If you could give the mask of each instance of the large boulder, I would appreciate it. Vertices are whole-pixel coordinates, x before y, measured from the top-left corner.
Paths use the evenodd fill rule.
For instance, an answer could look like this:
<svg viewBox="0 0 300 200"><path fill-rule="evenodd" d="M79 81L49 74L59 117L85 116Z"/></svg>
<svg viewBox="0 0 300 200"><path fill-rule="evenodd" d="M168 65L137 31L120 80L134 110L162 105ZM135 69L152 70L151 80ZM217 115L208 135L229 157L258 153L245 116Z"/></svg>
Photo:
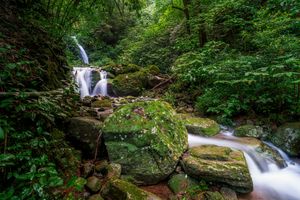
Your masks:
<svg viewBox="0 0 300 200"><path fill-rule="evenodd" d="M168 182L168 185L171 190L176 194L183 194L187 191L192 189L192 188L197 186L198 185L198 181L190 177L186 174L175 174L177 175L173 175Z"/></svg>
<svg viewBox="0 0 300 200"><path fill-rule="evenodd" d="M219 133L220 131L220 125L213 120L208 118L205 118L195 117L189 114L180 114L179 116L183 121L189 133L204 136L213 136Z"/></svg>
<svg viewBox="0 0 300 200"><path fill-rule="evenodd" d="M145 185L150 184L154 184L168 177L174 170L182 153L187 149L187 133L185 127L177 117L175 112L169 104L161 101L146 101L144 102L137 102L128 104L122 107L112 114L105 122L103 128L104 138L110 161L121 164L122 166L122 174L131 177L136 183Z"/></svg>
<svg viewBox="0 0 300 200"><path fill-rule="evenodd" d="M143 90L149 87L149 82L152 76L156 75L159 73L159 69L155 66L149 66L133 73L122 74L117 76L113 81L112 84L114 93L118 96L136 96L140 95Z"/></svg>
<svg viewBox="0 0 300 200"><path fill-rule="evenodd" d="M277 146L292 156L299 156L300 154L300 122L296 122L292 123L288 123L283 125L278 128L276 132L272 135L270 135L270 141L276 146Z"/></svg>
<svg viewBox="0 0 300 200"><path fill-rule="evenodd" d="M133 64L110 64L103 66L100 68L116 76L122 74L132 73L140 70L141 68L140 66Z"/></svg>
<svg viewBox="0 0 300 200"><path fill-rule="evenodd" d="M237 138L237 140L238 142L246 145L251 148L258 154L262 157L266 159L270 162L272 162L278 166L278 167L282 168L286 166L285 160L281 157L280 153L275 150L260 140L255 138L249 137L241 137ZM261 167L266 166L268 165L261 165ZM262 159L260 162L264 162ZM262 167L262 170L266 170L268 169L263 169Z"/></svg>
<svg viewBox="0 0 300 200"><path fill-rule="evenodd" d="M236 150L226 147L221 147L213 145L202 145L204 146L195 147L191 148L182 159L182 164L185 171L188 175L197 179L202 179L213 182L218 183L231 188L238 192L245 193L251 192L253 189L253 185L251 177L243 154L241 151Z"/></svg>
<svg viewBox="0 0 300 200"><path fill-rule="evenodd" d="M73 143L74 147L82 151L84 157L91 158L93 158L95 154L96 148L99 148L99 146L101 143L101 139L98 134L101 134L102 122L99 121L95 119L87 117L75 117L70 119L66 126L66 134L70 141ZM98 147L97 146L98 143Z"/></svg>
<svg viewBox="0 0 300 200"><path fill-rule="evenodd" d="M119 179L112 179L107 182L103 187L101 191L101 197L102 195L105 199L112 200L160 200L160 198L153 194L149 192L143 190L139 188L133 184Z"/></svg>
<svg viewBox="0 0 300 200"><path fill-rule="evenodd" d="M262 138L264 136L264 132L262 127L253 125L242 125L244 126L240 126L235 130L234 135L240 137L247 137Z"/></svg>

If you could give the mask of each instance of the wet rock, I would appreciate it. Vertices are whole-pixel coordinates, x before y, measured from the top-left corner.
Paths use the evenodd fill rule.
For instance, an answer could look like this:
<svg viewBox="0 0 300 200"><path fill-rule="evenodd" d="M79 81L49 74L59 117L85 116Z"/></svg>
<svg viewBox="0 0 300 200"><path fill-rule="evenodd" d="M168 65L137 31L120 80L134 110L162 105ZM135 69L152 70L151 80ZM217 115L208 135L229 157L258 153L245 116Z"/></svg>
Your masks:
<svg viewBox="0 0 300 200"><path fill-rule="evenodd" d="M95 194L91 196L87 199L90 200L104 200L101 196L100 194Z"/></svg>
<svg viewBox="0 0 300 200"><path fill-rule="evenodd" d="M81 98L81 103L85 106L86 106L90 107L93 99L93 97L89 96L85 96L82 100Z"/></svg>
<svg viewBox="0 0 300 200"><path fill-rule="evenodd" d="M101 194L105 199L122 200L160 200L160 198L153 194L149 192L145 191L130 183L123 180L117 179L112 179L114 180L110 180L104 185L102 191L101 189Z"/></svg>
<svg viewBox="0 0 300 200"><path fill-rule="evenodd" d="M85 162L87 163L83 163L82 168L82 176L86 178L87 177L91 175L93 173L94 169L94 165L90 162Z"/></svg>
<svg viewBox="0 0 300 200"><path fill-rule="evenodd" d="M271 162L274 162L277 166L281 168L286 166L284 165L286 165L284 160L278 152L267 145L261 141L255 138L249 137L242 137L237 139L238 142L249 146L251 147L259 154L263 157Z"/></svg>
<svg viewBox="0 0 300 200"><path fill-rule="evenodd" d="M203 118L195 117L189 114L179 114L180 117L184 122L188 132L192 134L194 134L204 136L213 136L219 133L220 132L220 128L218 124L213 120L207 118Z"/></svg>
<svg viewBox="0 0 300 200"><path fill-rule="evenodd" d="M187 147L187 133L185 128L181 121L178 119L174 111L170 105L164 102L158 101L148 101L144 102L137 102L125 105L112 114L104 123L103 131L109 158L112 162L122 164L122 174L132 176L137 184L154 184L164 179L174 171L180 157Z"/></svg>
<svg viewBox="0 0 300 200"><path fill-rule="evenodd" d="M101 179L97 178L99 177L92 176L87 179L86 187L91 190L91 191L95 193L99 191L101 189L102 183Z"/></svg>
<svg viewBox="0 0 300 200"><path fill-rule="evenodd" d="M205 192L203 195L203 200L225 200L222 195L218 192L214 192L208 191L209 192Z"/></svg>
<svg viewBox="0 0 300 200"><path fill-rule="evenodd" d="M246 161L242 152L237 150L232 149L227 147L221 147L213 145L202 145L204 146L195 147L191 148L186 155L183 156L182 160L182 164L185 171L188 175L197 179L203 179L207 181L215 182L229 187L238 192L243 193L247 193L252 191L253 185Z"/></svg>
<svg viewBox="0 0 300 200"><path fill-rule="evenodd" d="M121 174L121 165L116 163L111 163L106 167L107 171L106 177L109 179L116 178L120 178Z"/></svg>
<svg viewBox="0 0 300 200"><path fill-rule="evenodd" d="M226 187L222 187L220 191L220 192L222 195L224 199L225 200L238 200L236 192L232 190L231 189Z"/></svg>
<svg viewBox="0 0 300 200"><path fill-rule="evenodd" d="M95 119L86 117L76 117L70 119L66 126L67 127L66 132L66 134L69 139L73 144L74 147L82 151L83 152L83 156L89 158L93 158L94 156L97 144L97 140L100 133L101 134L102 123L99 121ZM101 144L100 140L98 144Z"/></svg>
<svg viewBox="0 0 300 200"><path fill-rule="evenodd" d="M281 126L280 126L274 134L270 135L270 141L276 146L280 148L287 153L292 156L299 156L300 154L300 122L296 122L292 123L288 123Z"/></svg>
<svg viewBox="0 0 300 200"><path fill-rule="evenodd" d="M172 176L170 180L168 181L168 185L171 190L176 194L180 193L182 194L184 193L191 188L197 186L198 182L194 179L190 178L187 174L179 174Z"/></svg>
<svg viewBox="0 0 300 200"><path fill-rule="evenodd" d="M241 126L237 128L236 129L234 133L235 136L242 137L247 137L262 138L264 134L263 128L259 126L249 125L244 125L242 126Z"/></svg>
<svg viewBox="0 0 300 200"><path fill-rule="evenodd" d="M102 66L101 68L106 71L115 76L116 75L131 73L138 71L142 68L141 67L137 65L133 64L108 64L110 65Z"/></svg>
<svg viewBox="0 0 300 200"><path fill-rule="evenodd" d="M91 103L91 107L96 108L110 108L112 107L112 103L110 99L103 99L101 100L97 100Z"/></svg>
<svg viewBox="0 0 300 200"><path fill-rule="evenodd" d="M141 69L142 70L132 73L122 74L117 76L113 81L112 83L113 85L113 89L114 93L118 96L127 96L131 95L132 96L136 96L140 95L143 90L149 87L149 78L159 73L159 69L155 66L149 66L149 67Z"/></svg>
<svg viewBox="0 0 300 200"><path fill-rule="evenodd" d="M108 165L108 161L106 160L101 160L103 161L99 161L95 163L95 170L100 173L102 173L106 169Z"/></svg>
<svg viewBox="0 0 300 200"><path fill-rule="evenodd" d="M97 119L100 119L98 120L103 121L113 113L113 110L111 109L107 109L109 110L99 111L97 113Z"/></svg>

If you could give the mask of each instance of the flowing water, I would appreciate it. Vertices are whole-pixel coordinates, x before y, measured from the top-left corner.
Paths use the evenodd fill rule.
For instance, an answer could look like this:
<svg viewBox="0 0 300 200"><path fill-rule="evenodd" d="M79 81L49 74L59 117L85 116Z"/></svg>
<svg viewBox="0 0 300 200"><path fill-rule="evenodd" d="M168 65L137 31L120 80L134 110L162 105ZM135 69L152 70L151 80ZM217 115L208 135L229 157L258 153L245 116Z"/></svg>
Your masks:
<svg viewBox="0 0 300 200"><path fill-rule="evenodd" d="M240 143L240 139L233 136L233 130L228 129L226 130L222 129L221 134L222 138L209 138L197 136L189 134L189 145L190 147L202 145L207 144L211 144L220 146L224 146L236 149L243 151L247 162L248 166L253 182L254 186L254 190L251 194L242 196L239 199L256 200L300 200L300 166L292 161L282 150L269 143L265 143L268 145L279 153L286 162L286 167L280 169L276 164L276 162L268 159L259 154L255 151L253 147Z"/></svg>
<svg viewBox="0 0 300 200"><path fill-rule="evenodd" d="M81 57L83 61L85 64L89 64L89 59L84 49L79 43L76 37L77 36L72 36L72 37L74 40L76 44L80 50Z"/></svg>
<svg viewBox="0 0 300 200"><path fill-rule="evenodd" d="M86 96L94 96L98 95L107 96L107 72L98 70L88 67L74 67L73 70L73 74L75 78L75 80L79 88L79 92L82 99Z"/></svg>

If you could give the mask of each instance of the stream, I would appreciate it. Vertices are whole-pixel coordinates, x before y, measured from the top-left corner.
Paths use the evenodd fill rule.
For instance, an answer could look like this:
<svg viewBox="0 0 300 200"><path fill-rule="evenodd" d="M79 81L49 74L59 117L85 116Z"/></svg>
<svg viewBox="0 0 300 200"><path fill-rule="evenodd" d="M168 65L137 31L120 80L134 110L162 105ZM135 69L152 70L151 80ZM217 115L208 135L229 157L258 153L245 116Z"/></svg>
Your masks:
<svg viewBox="0 0 300 200"><path fill-rule="evenodd" d="M240 143L240 138L236 138L233 134L233 130L222 130L220 134L220 138L208 138L189 134L188 138L189 142L189 146L192 147L207 144L229 147L235 149L243 151L253 181L254 189L252 193L246 195L242 195L238 198L241 200L300 200L300 166L294 162L281 150L270 143L265 143L268 145L280 154L285 161L286 165L284 168L279 168L274 161L267 159L256 152L253 147Z"/></svg>

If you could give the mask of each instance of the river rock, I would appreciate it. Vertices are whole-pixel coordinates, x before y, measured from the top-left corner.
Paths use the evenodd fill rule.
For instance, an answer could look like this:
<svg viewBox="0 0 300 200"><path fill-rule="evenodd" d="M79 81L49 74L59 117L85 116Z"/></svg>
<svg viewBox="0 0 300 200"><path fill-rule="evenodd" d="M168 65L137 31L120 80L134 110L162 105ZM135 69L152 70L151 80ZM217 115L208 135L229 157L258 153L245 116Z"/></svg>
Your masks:
<svg viewBox="0 0 300 200"><path fill-rule="evenodd" d="M285 167L286 165L284 160L278 152L267 145L261 141L255 138L251 137L241 137L237 139L238 142L249 146L252 147L255 151L257 153L271 162L275 162L276 165L281 168Z"/></svg>
<svg viewBox="0 0 300 200"><path fill-rule="evenodd" d="M238 198L236 192L231 189L226 187L222 187L220 190L220 192L222 195L224 199L225 200L238 200Z"/></svg>
<svg viewBox="0 0 300 200"><path fill-rule="evenodd" d="M287 153L292 156L299 156L300 154L300 122L295 122L293 123L288 123L283 125L278 128L276 132L272 135L270 135L270 141L276 146L280 148Z"/></svg>
<svg viewBox="0 0 300 200"><path fill-rule="evenodd" d="M208 192L203 193L203 195L201 199L206 200L225 200L223 196L218 192L206 191Z"/></svg>
<svg viewBox="0 0 300 200"><path fill-rule="evenodd" d="M95 194L91 196L87 199L90 200L104 200L101 196L100 194Z"/></svg>
<svg viewBox="0 0 300 200"><path fill-rule="evenodd" d="M97 100L91 103L91 107L96 108L105 108L103 109L107 108L111 108L112 107L112 103L110 99L104 99L100 100Z"/></svg>
<svg viewBox="0 0 300 200"><path fill-rule="evenodd" d="M97 144L97 140L100 133L101 134L102 123L99 121L92 118L86 117L76 117L70 119L66 126L67 127L66 132L67 137L68 137L73 144L75 148L81 150L84 156L89 158L93 158L94 156ZM101 144L101 141L99 141L99 144Z"/></svg>
<svg viewBox="0 0 300 200"><path fill-rule="evenodd" d="M109 64L105 66L100 67L104 70L115 76L117 75L131 73L138 71L142 68L141 67L137 65L133 64ZM113 78L112 76L109 78Z"/></svg>
<svg viewBox="0 0 300 200"><path fill-rule="evenodd" d="M94 176L92 176L88 178L87 181L86 185L88 189L89 188L92 192L97 192L101 189L102 183L101 179L98 178Z"/></svg>
<svg viewBox="0 0 300 200"><path fill-rule="evenodd" d="M159 101L147 101L143 102L137 102L125 105L112 114L104 123L103 130L106 148L111 162L122 164L122 174L132 176L136 183L145 185L150 184L154 184L168 177L174 170L182 153L187 149L187 133L185 127L177 117L175 112L170 105L165 102Z"/></svg>
<svg viewBox="0 0 300 200"><path fill-rule="evenodd" d="M197 186L198 182L194 179L190 177L186 174L175 174L177 175L173 175L168 182L168 185L171 190L176 194L181 193L183 194L184 193L189 189L193 187Z"/></svg>
<svg viewBox="0 0 300 200"><path fill-rule="evenodd" d="M145 191L130 183L123 180L117 179L112 179L114 180L110 180L104 185L102 191L101 189L101 194L105 199L122 200L160 200L160 198L153 194L149 192Z"/></svg>
<svg viewBox="0 0 300 200"><path fill-rule="evenodd" d="M122 74L117 76L113 81L112 83L113 85L113 89L114 93L118 96L127 96L131 95L132 96L136 96L140 95L143 90L149 87L149 81L150 77L151 77L158 74L159 73L159 69L155 66L150 66L146 68L145 68L133 73Z"/></svg>
<svg viewBox="0 0 300 200"><path fill-rule="evenodd" d="M259 126L249 125L245 125L241 126L237 128L236 129L234 133L235 136L242 137L250 137L259 138L263 137L264 133L263 128Z"/></svg>
<svg viewBox="0 0 300 200"><path fill-rule="evenodd" d="M192 177L199 179L203 179L207 181L216 182L222 184L231 188L238 192L243 193L247 193L252 191L253 185L246 161L242 152L237 150L232 149L227 147L221 147L213 145L205 145L191 148L183 157L182 160L183 167L186 173Z"/></svg>
<svg viewBox="0 0 300 200"><path fill-rule="evenodd" d="M116 163L111 163L106 167L107 171L106 177L110 179L115 178L120 178L121 174L121 165Z"/></svg>
<svg viewBox="0 0 300 200"><path fill-rule="evenodd" d="M220 128L218 123L217 123L213 120L206 118L195 117L189 114L179 114L180 117L184 122L188 132L192 134L194 134L204 136L213 136L219 133L220 132Z"/></svg>

